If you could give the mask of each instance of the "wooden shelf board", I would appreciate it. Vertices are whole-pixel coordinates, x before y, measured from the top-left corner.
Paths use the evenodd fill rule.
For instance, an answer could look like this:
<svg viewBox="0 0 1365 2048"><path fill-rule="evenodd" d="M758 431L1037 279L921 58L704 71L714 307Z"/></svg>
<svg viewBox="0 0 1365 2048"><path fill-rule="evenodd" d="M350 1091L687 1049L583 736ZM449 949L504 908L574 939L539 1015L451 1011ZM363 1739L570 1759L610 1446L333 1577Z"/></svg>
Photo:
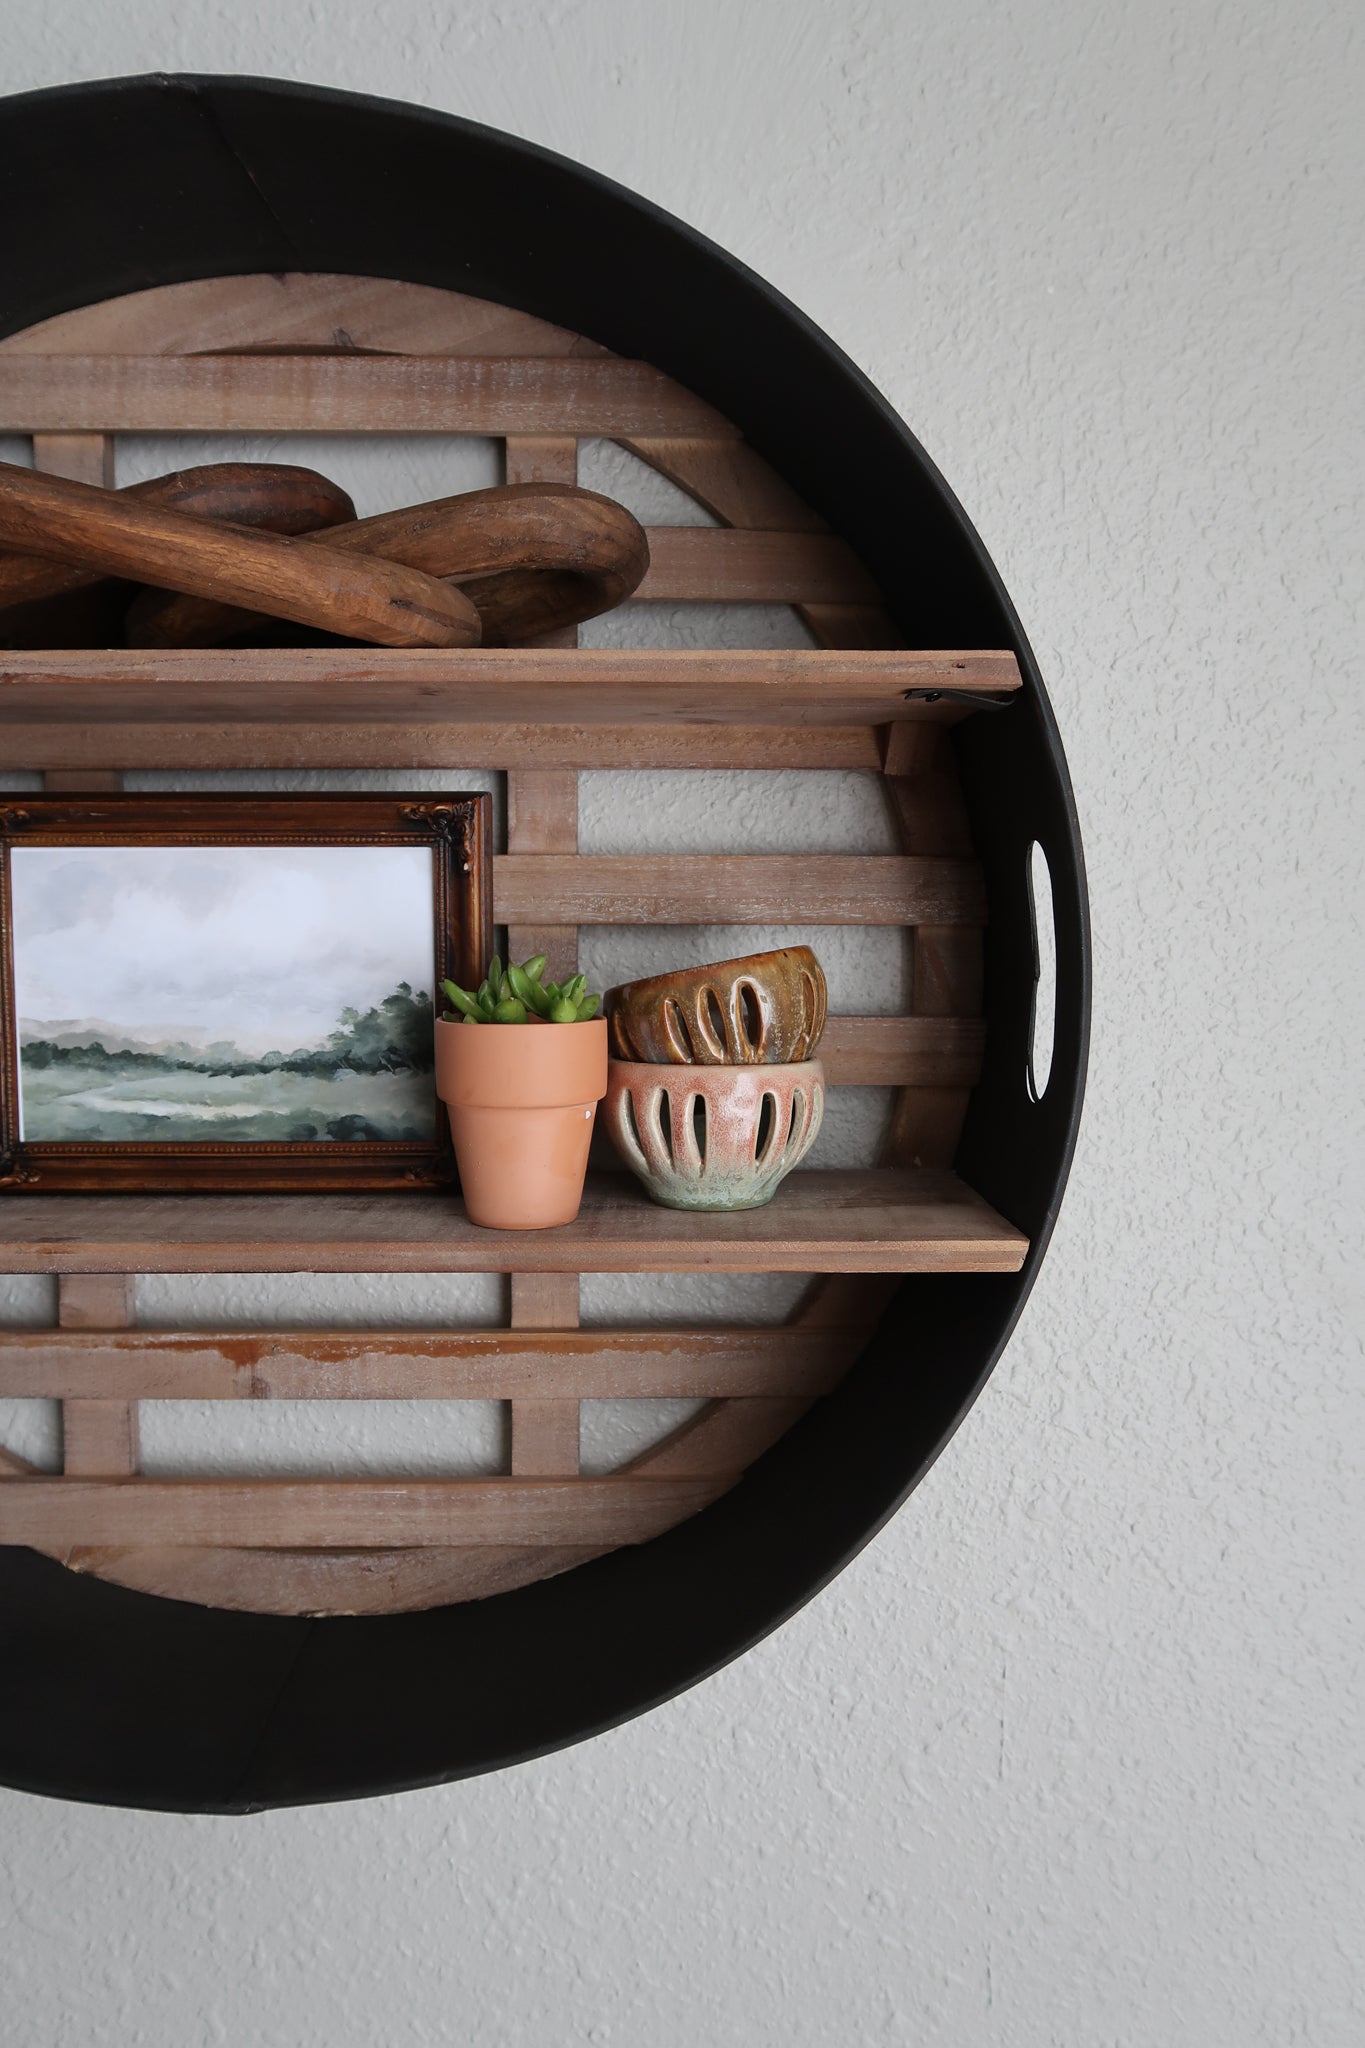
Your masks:
<svg viewBox="0 0 1365 2048"><path fill-rule="evenodd" d="M402 650L312 648L287 649L0 651L0 749L6 727L78 723L173 726L229 724L294 725L528 725L644 727L702 725L867 727L896 721L951 720L965 715L961 705L907 701L906 691L961 689L1005 698L1022 686L1014 655L992 650L643 650L541 649Z"/></svg>
<svg viewBox="0 0 1365 2048"><path fill-rule="evenodd" d="M943 1171L871 1169L851 1172L797 1171L768 1206L736 1214L689 1213L659 1207L625 1174L591 1176L578 1219L572 1225L536 1232L494 1232L469 1225L457 1195L442 1193L325 1197L7 1195L0 1199L0 1272L565 1272L602 1271L864 1273L1013 1272L1022 1266L1028 1241L953 1175Z"/></svg>

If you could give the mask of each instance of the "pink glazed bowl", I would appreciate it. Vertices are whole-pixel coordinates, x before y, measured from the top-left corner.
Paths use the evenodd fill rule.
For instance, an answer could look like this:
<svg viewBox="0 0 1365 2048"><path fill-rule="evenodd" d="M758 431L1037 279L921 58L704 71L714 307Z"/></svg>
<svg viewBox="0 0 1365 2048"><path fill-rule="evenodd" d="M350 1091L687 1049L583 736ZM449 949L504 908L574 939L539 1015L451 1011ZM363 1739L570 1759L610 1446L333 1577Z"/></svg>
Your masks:
<svg viewBox="0 0 1365 2048"><path fill-rule="evenodd" d="M824 1105L824 1070L817 1059L784 1065L735 1066L659 1064L611 1059L603 1121L619 1152L655 1200L666 1206L697 1211L738 1211L766 1204L784 1178L808 1152L820 1129Z"/></svg>

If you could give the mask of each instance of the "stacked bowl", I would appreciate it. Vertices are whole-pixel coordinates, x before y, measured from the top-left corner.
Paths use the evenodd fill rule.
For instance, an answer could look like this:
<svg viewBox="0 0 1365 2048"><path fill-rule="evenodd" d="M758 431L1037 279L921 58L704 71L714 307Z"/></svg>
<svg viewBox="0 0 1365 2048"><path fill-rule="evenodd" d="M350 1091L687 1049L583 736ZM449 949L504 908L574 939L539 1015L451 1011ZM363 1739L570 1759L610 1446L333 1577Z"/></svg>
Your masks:
<svg viewBox="0 0 1365 2048"><path fill-rule="evenodd" d="M824 1072L814 1053L828 1013L826 979L813 951L803 945L652 977L608 990L605 1001L610 1059L604 1122L620 1153L658 1203L685 1210L732 1211L762 1206L813 1145L824 1113Z"/></svg>

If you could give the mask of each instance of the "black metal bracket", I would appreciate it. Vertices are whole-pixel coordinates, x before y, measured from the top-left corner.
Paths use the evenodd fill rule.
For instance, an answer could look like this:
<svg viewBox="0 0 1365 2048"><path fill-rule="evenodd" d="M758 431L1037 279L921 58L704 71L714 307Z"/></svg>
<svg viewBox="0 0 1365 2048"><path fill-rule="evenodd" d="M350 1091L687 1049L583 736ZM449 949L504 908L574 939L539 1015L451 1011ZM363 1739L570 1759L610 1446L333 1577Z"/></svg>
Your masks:
<svg viewBox="0 0 1365 2048"><path fill-rule="evenodd" d="M942 701L965 705L972 708L992 711L1005 708L1019 692L1012 692L1007 695L990 694L951 688L929 688L921 687L908 690L903 693L904 701L910 702L914 701L932 704Z"/></svg>

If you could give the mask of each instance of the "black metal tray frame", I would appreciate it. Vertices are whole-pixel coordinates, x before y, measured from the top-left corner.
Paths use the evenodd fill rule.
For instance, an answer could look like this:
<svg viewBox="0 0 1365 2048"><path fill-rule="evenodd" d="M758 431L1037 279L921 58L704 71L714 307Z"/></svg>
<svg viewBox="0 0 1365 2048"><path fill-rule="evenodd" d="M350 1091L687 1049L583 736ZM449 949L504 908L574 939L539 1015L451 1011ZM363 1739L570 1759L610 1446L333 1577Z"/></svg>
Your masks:
<svg viewBox="0 0 1365 2048"><path fill-rule="evenodd" d="M1020 1275L917 1277L904 1284L868 1351L814 1420L793 1429L718 1504L658 1540L497 1598L426 1612L375 1618L290 1619L199 1609L74 1575L30 1551L0 1552L0 1779L38 1793L162 1810L239 1812L388 1792L494 1770L609 1728L663 1701L738 1656L824 1586L899 1507L950 1438L1000 1356L1045 1253L1074 1149L1087 1052L1091 955L1081 845L1064 755L1036 663L998 575L957 501L914 437L854 365L795 308L731 257L650 204L567 160L466 121L360 96L243 78L147 76L0 100L0 333L119 294L206 276L307 270L397 278L489 297L648 360L718 407L862 556L915 645L1014 647L1026 687L1006 711L968 718L954 733L988 899L985 1060L956 1166L1033 1244ZM1036 1102L1025 1078L1036 965L1026 876L1035 839L1052 869L1057 953L1056 1025L1050 1083Z"/></svg>

